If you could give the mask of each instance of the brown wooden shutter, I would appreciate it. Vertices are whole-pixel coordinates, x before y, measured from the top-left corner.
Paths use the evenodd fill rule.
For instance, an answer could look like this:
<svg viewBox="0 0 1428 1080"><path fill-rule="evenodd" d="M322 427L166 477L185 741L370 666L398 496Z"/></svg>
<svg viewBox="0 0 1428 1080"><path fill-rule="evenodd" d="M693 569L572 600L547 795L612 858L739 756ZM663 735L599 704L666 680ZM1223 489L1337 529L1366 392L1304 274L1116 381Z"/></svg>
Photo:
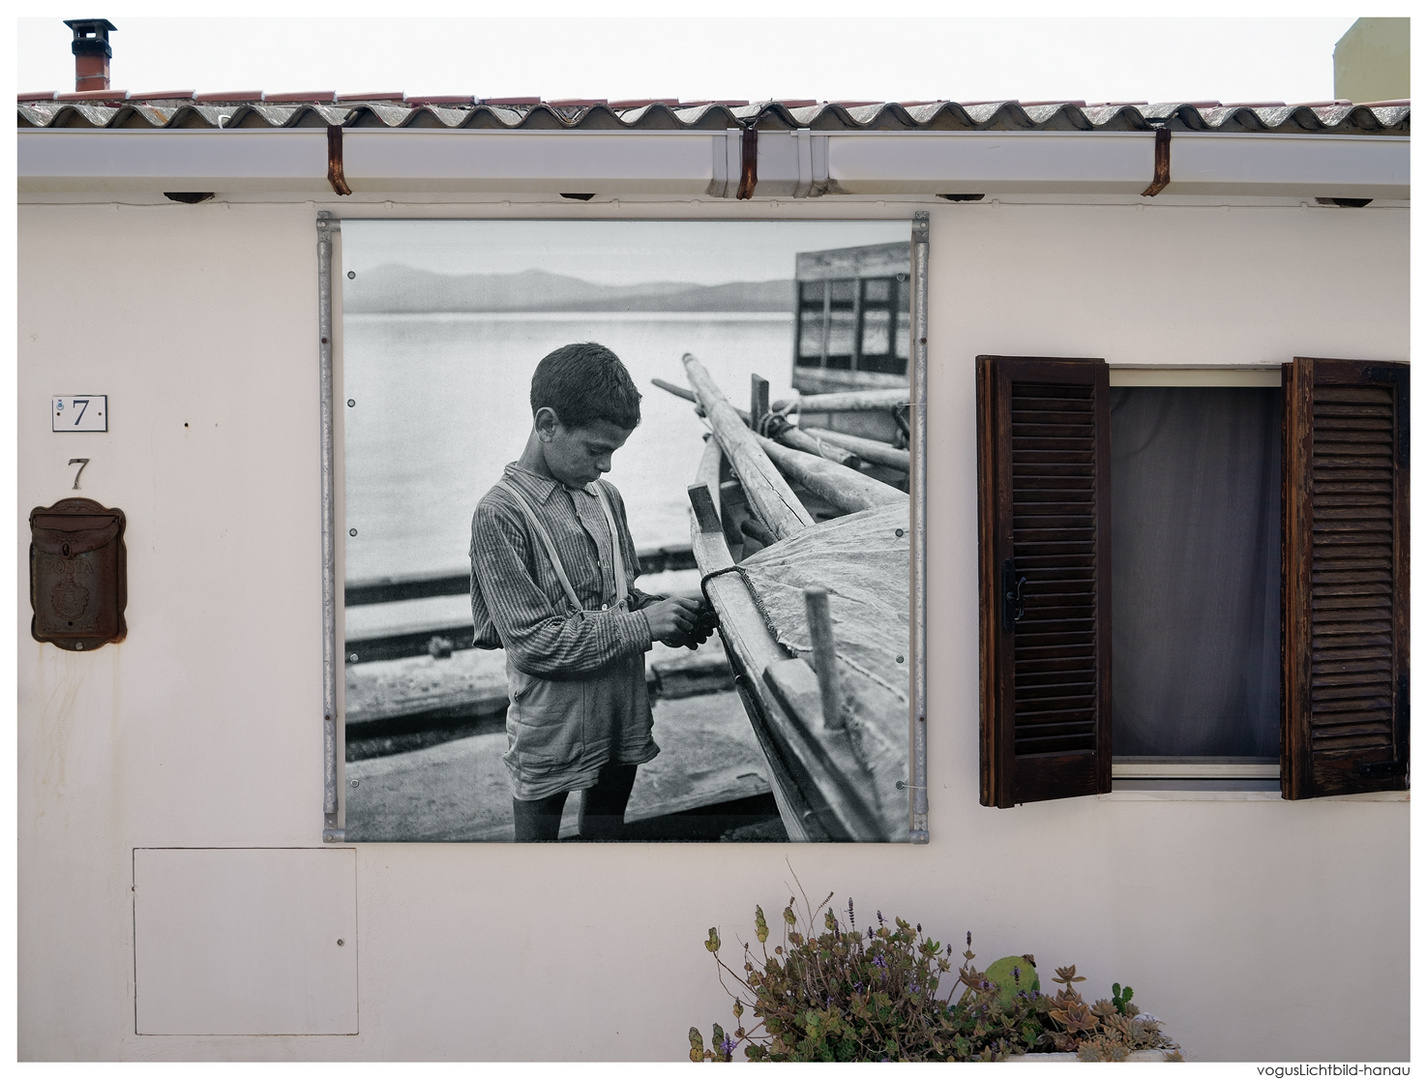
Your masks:
<svg viewBox="0 0 1428 1080"><path fill-rule="evenodd" d="M1110 480L1108 367L1102 360L982 356L977 357L981 680L981 803L997 806L1110 791Z"/></svg>
<svg viewBox="0 0 1428 1080"><path fill-rule="evenodd" d="M1408 632L1409 380L1407 364L1298 358L1284 367L1284 575L1281 788L1288 799L1407 788L1408 755Z"/></svg>

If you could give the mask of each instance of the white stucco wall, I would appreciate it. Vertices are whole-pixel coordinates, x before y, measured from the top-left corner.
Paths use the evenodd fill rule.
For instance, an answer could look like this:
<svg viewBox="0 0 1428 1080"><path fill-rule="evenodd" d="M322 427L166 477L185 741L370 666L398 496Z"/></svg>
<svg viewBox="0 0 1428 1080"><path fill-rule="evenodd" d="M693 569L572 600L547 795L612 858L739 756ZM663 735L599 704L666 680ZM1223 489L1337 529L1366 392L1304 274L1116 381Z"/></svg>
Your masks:
<svg viewBox="0 0 1428 1080"><path fill-rule="evenodd" d="M682 1059L688 1026L730 1019L702 938L716 924L729 944L750 933L753 904L781 910L792 868L809 890L912 918L945 942L972 930L979 960L1032 951L1044 974L1074 961L1096 995L1127 982L1196 1060L1402 1060L1408 1058L1409 804L1401 798L1286 803L1273 797L1112 795L996 810L977 805L977 640L973 358L978 352L1102 356L1114 363L1246 363L1313 355L1405 360L1408 352L1407 209L932 205L928 593L930 845L926 846L663 845L659 846L356 845L355 850L357 1034L290 1037L135 1034L134 848L299 848L349 858L320 844L322 784L317 315L314 203L205 205L22 205L19 210L18 563L19 1056L23 1059ZM25 515L71 493L70 456L91 456L80 493L128 514L129 639L91 654L66 653L30 639ZM368 215L911 216L914 204L838 204L832 199L793 206L452 207L331 206ZM55 436L45 416L52 393L109 393L112 423L106 435ZM199 972L217 990L228 974Z"/></svg>

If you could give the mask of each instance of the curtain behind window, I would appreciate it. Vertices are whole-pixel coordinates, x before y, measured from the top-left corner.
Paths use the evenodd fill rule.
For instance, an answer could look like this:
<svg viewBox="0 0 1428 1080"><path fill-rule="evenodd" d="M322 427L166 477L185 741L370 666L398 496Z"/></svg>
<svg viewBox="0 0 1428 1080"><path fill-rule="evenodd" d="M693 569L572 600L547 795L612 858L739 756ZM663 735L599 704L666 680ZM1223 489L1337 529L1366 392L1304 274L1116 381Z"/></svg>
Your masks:
<svg viewBox="0 0 1428 1080"><path fill-rule="evenodd" d="M1118 756L1244 756L1277 758L1279 752L1281 395L1276 387L1116 387L1111 389L1113 753Z"/></svg>

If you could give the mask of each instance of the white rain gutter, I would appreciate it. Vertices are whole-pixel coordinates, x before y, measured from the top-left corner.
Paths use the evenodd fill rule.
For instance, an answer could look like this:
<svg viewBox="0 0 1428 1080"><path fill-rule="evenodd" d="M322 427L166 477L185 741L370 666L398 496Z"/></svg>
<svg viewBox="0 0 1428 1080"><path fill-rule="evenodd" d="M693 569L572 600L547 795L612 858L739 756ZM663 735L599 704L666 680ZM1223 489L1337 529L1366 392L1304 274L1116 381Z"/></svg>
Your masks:
<svg viewBox="0 0 1428 1080"><path fill-rule="evenodd" d="M741 131L527 131L352 128L342 130L343 171L355 197L427 193L470 194L563 193L734 198L742 171ZM759 132L755 197L803 198L823 195L1052 194L1140 196L1154 177L1154 132L800 132ZM326 129L35 129L18 131L18 192L201 192L330 194ZM1409 195L1409 137L1175 132L1170 141L1169 195L1407 199Z"/></svg>

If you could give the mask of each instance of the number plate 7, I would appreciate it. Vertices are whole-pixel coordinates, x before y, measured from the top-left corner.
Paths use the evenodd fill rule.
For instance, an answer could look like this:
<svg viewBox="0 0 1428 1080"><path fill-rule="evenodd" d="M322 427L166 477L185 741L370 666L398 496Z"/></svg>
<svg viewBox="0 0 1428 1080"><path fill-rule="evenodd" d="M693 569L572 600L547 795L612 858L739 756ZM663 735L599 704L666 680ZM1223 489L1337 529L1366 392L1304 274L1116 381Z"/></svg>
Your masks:
<svg viewBox="0 0 1428 1080"><path fill-rule="evenodd" d="M108 432L107 395L52 396L52 432Z"/></svg>

